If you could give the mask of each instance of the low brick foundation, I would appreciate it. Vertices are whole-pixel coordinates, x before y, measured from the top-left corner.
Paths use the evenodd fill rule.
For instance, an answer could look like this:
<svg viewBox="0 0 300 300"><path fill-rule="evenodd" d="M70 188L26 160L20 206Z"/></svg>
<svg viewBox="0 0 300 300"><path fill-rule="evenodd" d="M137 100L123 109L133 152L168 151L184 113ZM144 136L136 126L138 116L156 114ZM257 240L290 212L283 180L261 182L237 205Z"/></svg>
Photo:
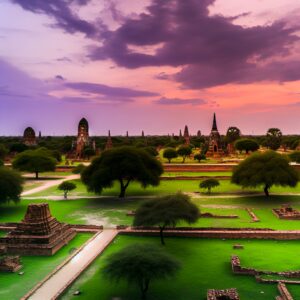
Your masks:
<svg viewBox="0 0 300 300"><path fill-rule="evenodd" d="M260 222L260 220L254 213L251 209L247 208L246 209L246 210L250 216L253 222Z"/></svg>

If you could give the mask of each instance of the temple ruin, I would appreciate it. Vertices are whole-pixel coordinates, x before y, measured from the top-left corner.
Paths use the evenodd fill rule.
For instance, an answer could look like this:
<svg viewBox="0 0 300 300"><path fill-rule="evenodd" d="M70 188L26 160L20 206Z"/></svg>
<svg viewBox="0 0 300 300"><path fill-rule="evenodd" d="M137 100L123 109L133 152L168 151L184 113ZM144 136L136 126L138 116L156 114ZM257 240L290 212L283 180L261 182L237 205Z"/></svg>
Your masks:
<svg viewBox="0 0 300 300"><path fill-rule="evenodd" d="M236 289L234 288L229 288L231 289L219 290L211 289L207 291L207 300L239 300L240 298L238 293Z"/></svg>
<svg viewBox="0 0 300 300"><path fill-rule="evenodd" d="M56 218L52 217L47 203L41 203L39 204L30 204L27 209L24 219L5 237L0 238L0 246L4 246L6 254L35 255L52 255L74 238L77 232L67 224L58 222Z"/></svg>
<svg viewBox="0 0 300 300"><path fill-rule="evenodd" d="M300 220L300 211L297 210L292 208L291 206L287 205L282 205L282 207L278 209L274 209L272 210L275 216L276 215L279 219L292 220Z"/></svg>

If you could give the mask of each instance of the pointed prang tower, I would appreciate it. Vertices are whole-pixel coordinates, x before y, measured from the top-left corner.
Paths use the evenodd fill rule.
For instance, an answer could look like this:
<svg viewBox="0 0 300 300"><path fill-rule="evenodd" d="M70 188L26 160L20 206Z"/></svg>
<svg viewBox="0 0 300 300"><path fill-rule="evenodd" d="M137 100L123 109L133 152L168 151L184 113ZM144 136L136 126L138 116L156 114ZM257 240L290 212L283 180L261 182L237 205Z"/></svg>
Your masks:
<svg viewBox="0 0 300 300"><path fill-rule="evenodd" d="M188 145L190 144L190 139L188 127L189 126L185 125L184 132L184 136L185 144Z"/></svg>
<svg viewBox="0 0 300 300"><path fill-rule="evenodd" d="M221 137L218 131L216 118L216 114L214 112L212 128L209 138L209 146L208 150L206 154L207 157L214 157L216 158L224 156L224 154L221 143Z"/></svg>
<svg viewBox="0 0 300 300"><path fill-rule="evenodd" d="M108 136L105 148L105 150L111 149L113 146L112 139L111 138L110 129L108 132Z"/></svg>

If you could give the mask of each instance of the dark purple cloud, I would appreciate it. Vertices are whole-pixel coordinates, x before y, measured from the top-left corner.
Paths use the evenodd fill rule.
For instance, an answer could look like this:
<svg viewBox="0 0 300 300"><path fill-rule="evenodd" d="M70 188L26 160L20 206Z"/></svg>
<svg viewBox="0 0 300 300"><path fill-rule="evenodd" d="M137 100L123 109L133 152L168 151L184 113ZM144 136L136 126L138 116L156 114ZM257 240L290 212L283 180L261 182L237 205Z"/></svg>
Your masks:
<svg viewBox="0 0 300 300"><path fill-rule="evenodd" d="M62 81L66 79L61 75L57 75L56 74L55 79L62 80Z"/></svg>
<svg viewBox="0 0 300 300"><path fill-rule="evenodd" d="M80 32L85 34L86 36L91 37L95 36L97 32L97 29L95 25L82 19L77 15L73 11L71 7L73 5L83 6L87 4L91 0L10 0L14 3L20 5L24 9L36 13L45 14L57 20L55 26L61 28L65 31L69 33L73 33Z"/></svg>
<svg viewBox="0 0 300 300"><path fill-rule="evenodd" d="M115 30L101 29L102 42L101 46L92 48L89 57L95 60L112 59L117 65L127 68L136 68L150 66L171 66L175 67L182 66L183 70L173 77L187 87L196 88L204 88L234 82L252 82L264 80L273 80L288 81L300 79L300 70L294 70L292 75L285 73L289 66L276 70L278 74L274 77L273 68L276 64L285 65L285 63L275 63L275 59L280 60L284 57L288 57L291 49L300 39L295 33L300 27L290 26L284 21L277 21L269 25L263 26L245 27L232 23L237 17L227 17L220 15L209 15L209 6L215 2L214 0L152 0L145 13L141 13L138 17L128 18ZM157 47L153 55L143 51L143 46L153 46ZM261 74L252 74L258 66ZM167 78L164 74L163 79Z"/></svg>
<svg viewBox="0 0 300 300"><path fill-rule="evenodd" d="M209 103L205 100L196 98L185 99L175 98L167 98L163 97L158 100L155 101L155 103L162 105L184 105L188 104L189 105L204 105Z"/></svg>
<svg viewBox="0 0 300 300"><path fill-rule="evenodd" d="M91 83L85 82L69 82L71 83L66 83L65 86L66 87L86 93L102 95L107 96L118 98L126 98L145 97L149 97L158 96L159 94L157 93L140 90L131 89L129 88L117 87L113 87L102 84Z"/></svg>

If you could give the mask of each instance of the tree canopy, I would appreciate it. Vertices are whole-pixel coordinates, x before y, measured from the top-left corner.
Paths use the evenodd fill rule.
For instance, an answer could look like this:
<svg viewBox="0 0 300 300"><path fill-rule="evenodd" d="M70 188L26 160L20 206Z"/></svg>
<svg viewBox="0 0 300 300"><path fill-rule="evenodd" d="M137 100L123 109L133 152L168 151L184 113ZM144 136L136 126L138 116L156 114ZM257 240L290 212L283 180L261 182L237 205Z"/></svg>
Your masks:
<svg viewBox="0 0 300 300"><path fill-rule="evenodd" d="M172 277L179 270L180 266L179 262L159 247L152 244L145 244L136 244L130 245L117 252L112 254L108 257L102 270L104 277L109 279L109 280L118 282L123 279L127 281L130 284L137 284L141 293L141 299L146 299L146 294L148 290L150 282L151 280L166 279Z"/></svg>
<svg viewBox="0 0 300 300"><path fill-rule="evenodd" d="M234 142L240 138L241 133L239 128L235 127L229 127L226 134L226 142L230 144Z"/></svg>
<svg viewBox="0 0 300 300"><path fill-rule="evenodd" d="M213 178L208 178L210 179L203 180L199 185L199 187L203 189L207 189L209 194L211 193L211 189L220 185L219 181L217 179Z"/></svg>
<svg viewBox="0 0 300 300"><path fill-rule="evenodd" d="M64 198L67 199L68 192L73 190L77 188L76 184L70 181L63 181L62 183L58 185L58 189L64 192Z"/></svg>
<svg viewBox="0 0 300 300"><path fill-rule="evenodd" d="M247 152L245 153L248 154L250 150L252 152L259 150L259 144L255 141L251 139L240 139L236 141L234 145L235 149L242 152L243 151Z"/></svg>
<svg viewBox="0 0 300 300"><path fill-rule="evenodd" d="M4 167L0 167L0 203L7 203L10 201L12 201L16 203L20 201L20 196L22 192L23 188L22 189L23 180L22 176L16 171Z"/></svg>
<svg viewBox="0 0 300 300"><path fill-rule="evenodd" d="M40 149L32 150L27 150L18 154L14 160L12 164L14 169L16 169L20 171L23 171L35 173L36 177L37 180L40 172L54 171L56 166L57 161L53 156L50 151L44 148L38 148Z"/></svg>
<svg viewBox="0 0 300 300"><path fill-rule="evenodd" d="M167 159L170 164L172 162L170 161L174 158L177 158L178 156L176 149L169 147L170 148L166 148L163 152L163 157Z"/></svg>
<svg viewBox="0 0 300 300"><path fill-rule="evenodd" d="M159 226L160 230L161 243L164 244L163 230L168 226L176 227L177 222L184 221L191 224L197 221L199 217L200 213L198 207L193 203L191 201L189 196L181 193L156 198L146 201L137 209L134 220L133 225L136 226Z"/></svg>
<svg viewBox="0 0 300 300"><path fill-rule="evenodd" d="M5 145L1 144L0 145L0 160L3 160L4 161L7 154L8 154L9 150L7 149Z"/></svg>
<svg viewBox="0 0 300 300"><path fill-rule="evenodd" d="M89 191L100 193L102 192L103 188L113 187L114 181L118 181L120 185L120 192L119 197L121 198L125 197L125 192L131 181L137 181L145 188L150 185L155 186L159 185L160 181L160 176L163 172L163 168L160 162L146 151L140 148L129 146L123 146L104 151L99 157L95 158L89 166L85 168L81 174L82 181L87 186Z"/></svg>
<svg viewBox="0 0 300 300"><path fill-rule="evenodd" d="M293 162L300 163L300 151L295 151L289 154L289 156L290 160Z"/></svg>
<svg viewBox="0 0 300 300"><path fill-rule="evenodd" d="M276 128L269 128L266 135L266 140L265 142L266 146L272 150L277 150L281 145L282 137L282 133L280 129Z"/></svg>
<svg viewBox="0 0 300 300"><path fill-rule="evenodd" d="M264 191L266 196L269 196L269 190L273 185L282 186L286 186L295 187L297 184L299 175L297 171L293 167L289 165L288 159L284 156L270 150L266 152L262 153L255 153L243 161L234 169L231 181L243 187L253 187L264 186Z"/></svg>
<svg viewBox="0 0 300 300"><path fill-rule="evenodd" d="M194 160L196 160L200 163L201 160L205 160L206 158L206 156L205 155L201 153L198 153L194 155Z"/></svg>
<svg viewBox="0 0 300 300"><path fill-rule="evenodd" d="M177 150L178 155L182 157L183 158L182 163L184 163L186 159L187 156L191 155L192 151L191 147L188 145L181 145Z"/></svg>

